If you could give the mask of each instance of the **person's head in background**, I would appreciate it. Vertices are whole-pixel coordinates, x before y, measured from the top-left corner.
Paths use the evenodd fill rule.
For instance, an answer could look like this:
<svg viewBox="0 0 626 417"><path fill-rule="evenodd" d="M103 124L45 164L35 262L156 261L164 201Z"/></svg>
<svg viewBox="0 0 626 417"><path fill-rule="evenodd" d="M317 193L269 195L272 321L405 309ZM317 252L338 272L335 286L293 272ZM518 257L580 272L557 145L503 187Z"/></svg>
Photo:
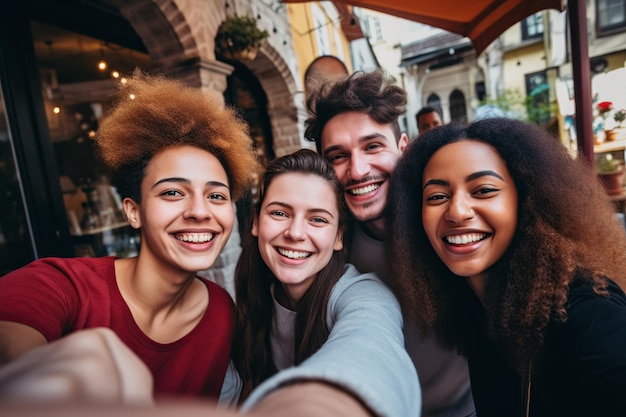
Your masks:
<svg viewBox="0 0 626 417"><path fill-rule="evenodd" d="M427 132L422 140L413 141L398 164L391 186L387 217L390 230L388 251L394 255L390 268L395 292L410 317L424 330L439 329L449 344L467 352L468 339L464 298L470 289L481 301L487 313L491 331L506 345L515 347L513 355L520 365L539 348L541 341L535 337L538 331L542 334L553 314L562 314L567 297L568 285L578 276L575 271L588 270L597 284L601 275L622 279L626 261L623 229L593 171L582 158L574 159L557 139L533 125L510 119L486 119L467 125L450 124Z"/></svg>
<svg viewBox="0 0 626 417"><path fill-rule="evenodd" d="M443 124L441 116L436 108L428 106L425 106L416 113L416 119L418 130L420 135L431 129L435 127L442 126Z"/></svg>
<svg viewBox="0 0 626 417"><path fill-rule="evenodd" d="M326 325L326 306L332 288L341 275L346 261L342 238L346 225L347 215L341 187L332 168L322 156L311 150L304 149L278 158L269 163L259 185L259 200L255 207L252 237L243 249L235 272L237 308L235 316L235 331L233 344L235 363L244 381L255 386L277 371L268 345L274 307L272 292L277 301L286 308L297 312L294 364L298 364L311 355L325 342L329 334Z"/></svg>
<svg viewBox="0 0 626 417"><path fill-rule="evenodd" d="M328 81L332 81L349 75L349 71L345 63L335 56L329 55L324 55L316 58L310 63L305 72L304 76L304 80L306 97L309 97L311 93L320 87L324 83Z"/></svg>
<svg viewBox="0 0 626 417"><path fill-rule="evenodd" d="M211 266L231 234L234 220L232 204L243 192L248 185L257 163L246 123L223 104L220 97L186 86L178 81L146 75L136 72L121 89L118 102L113 112L107 116L99 128L97 143L99 154L112 174L112 182L123 200L124 208L131 226L141 230L142 243L140 252L158 251L157 259L174 258L178 250L176 245L183 241L202 237L178 233L174 243L163 236L174 230L183 231L192 222L199 223L213 217L218 223L210 233L211 249L199 251L199 256L189 264L189 269L205 269ZM201 208L200 201L212 203ZM209 182L215 186L209 191ZM194 207L192 200L198 202Z"/></svg>
<svg viewBox="0 0 626 417"><path fill-rule="evenodd" d="M352 214L358 221L363 222L371 234L382 237L384 233L382 214L387 199L388 181L399 157L408 143L407 135L400 130L398 118L405 111L406 93L402 88L386 83L384 75L380 72L365 73L358 71L349 77L326 83L308 97L307 102L309 117L306 121L305 138L315 142L318 152L331 163L343 188L347 206Z"/></svg>

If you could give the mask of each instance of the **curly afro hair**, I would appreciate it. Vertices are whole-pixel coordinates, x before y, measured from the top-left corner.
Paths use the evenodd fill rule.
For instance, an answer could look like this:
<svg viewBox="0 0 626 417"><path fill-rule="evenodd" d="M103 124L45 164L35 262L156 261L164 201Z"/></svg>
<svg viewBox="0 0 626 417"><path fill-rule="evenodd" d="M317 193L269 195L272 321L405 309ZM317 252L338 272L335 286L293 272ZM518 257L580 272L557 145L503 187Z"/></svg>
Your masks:
<svg viewBox="0 0 626 417"><path fill-rule="evenodd" d="M145 168L154 155L166 148L183 145L191 145L207 151L216 156L223 166L229 178L233 200L240 198L249 185L258 163L248 131L248 126L233 109L226 107L217 93L207 92L161 76L150 76L137 71L125 85L121 85L117 105L100 126L96 143L101 158L112 174L112 180L122 198L130 197L137 202L141 202L140 187Z"/></svg>

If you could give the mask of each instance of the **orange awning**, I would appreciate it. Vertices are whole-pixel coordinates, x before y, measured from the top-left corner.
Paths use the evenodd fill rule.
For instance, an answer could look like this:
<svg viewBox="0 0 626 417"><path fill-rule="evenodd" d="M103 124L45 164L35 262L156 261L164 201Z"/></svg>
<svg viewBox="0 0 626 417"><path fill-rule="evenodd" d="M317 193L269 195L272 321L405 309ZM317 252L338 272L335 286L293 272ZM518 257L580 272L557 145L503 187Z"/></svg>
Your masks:
<svg viewBox="0 0 626 417"><path fill-rule="evenodd" d="M471 38L477 54L481 53L490 43L512 25L541 10L550 8L563 11L563 0L432 0L428 1L420 0L341 0L339 3L370 9L444 29ZM306 2L311 0L281 0L285 3L291 3Z"/></svg>
<svg viewBox="0 0 626 417"><path fill-rule="evenodd" d="M486 47L512 25L541 10L548 9L564 10L567 2L571 40L570 49L572 56L572 66L575 92L576 128L579 151L593 167L594 157L591 107L591 94L586 15L586 2L579 0L528 0L343 0L333 0L335 4L340 3L369 9L441 28L470 38L478 55L486 48ZM313 0L280 0L285 3L298 3L309 2Z"/></svg>

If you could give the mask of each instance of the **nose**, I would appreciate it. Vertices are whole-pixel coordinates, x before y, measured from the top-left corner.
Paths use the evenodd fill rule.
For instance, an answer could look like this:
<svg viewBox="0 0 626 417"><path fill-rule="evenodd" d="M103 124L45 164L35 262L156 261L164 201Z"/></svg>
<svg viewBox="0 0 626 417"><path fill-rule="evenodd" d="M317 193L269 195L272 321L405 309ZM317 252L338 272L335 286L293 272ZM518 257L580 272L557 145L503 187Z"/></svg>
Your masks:
<svg viewBox="0 0 626 417"><path fill-rule="evenodd" d="M447 209L445 215L445 219L450 222L455 223L461 223L468 220L473 218L475 216L475 212L469 200L462 196L453 196L450 201Z"/></svg>
<svg viewBox="0 0 626 417"><path fill-rule="evenodd" d="M365 177L370 173L371 167L366 156L358 155L352 155L351 158L349 170L349 175L350 179L354 180L358 180Z"/></svg>
<svg viewBox="0 0 626 417"><path fill-rule="evenodd" d="M293 218L290 222L284 233L285 237L292 240L304 240L305 236L305 230L304 219Z"/></svg>
<svg viewBox="0 0 626 417"><path fill-rule="evenodd" d="M194 195L189 198L188 204L184 213L184 217L186 218L198 220L205 220L211 218L211 212L210 203L206 197L200 194L201 195Z"/></svg>

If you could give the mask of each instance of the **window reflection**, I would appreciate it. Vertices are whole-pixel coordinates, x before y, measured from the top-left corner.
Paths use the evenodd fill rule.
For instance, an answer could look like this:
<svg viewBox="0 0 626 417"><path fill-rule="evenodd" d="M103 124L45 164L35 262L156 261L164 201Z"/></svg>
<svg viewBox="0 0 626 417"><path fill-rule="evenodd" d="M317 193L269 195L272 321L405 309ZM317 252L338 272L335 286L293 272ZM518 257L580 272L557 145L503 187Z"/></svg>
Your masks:
<svg viewBox="0 0 626 417"><path fill-rule="evenodd" d="M149 55L103 40L33 21L31 25L49 135L54 151L62 195L68 222L70 236L76 256L136 256L139 245L139 236L128 224L122 210L122 203L104 167L96 156L95 143L99 124L111 107L117 84L125 82L125 78L136 68L147 72L151 66Z"/></svg>
<svg viewBox="0 0 626 417"><path fill-rule="evenodd" d="M22 189L17 171L6 115L4 99L0 87L0 276L22 266L35 259L35 255L23 199Z"/></svg>

